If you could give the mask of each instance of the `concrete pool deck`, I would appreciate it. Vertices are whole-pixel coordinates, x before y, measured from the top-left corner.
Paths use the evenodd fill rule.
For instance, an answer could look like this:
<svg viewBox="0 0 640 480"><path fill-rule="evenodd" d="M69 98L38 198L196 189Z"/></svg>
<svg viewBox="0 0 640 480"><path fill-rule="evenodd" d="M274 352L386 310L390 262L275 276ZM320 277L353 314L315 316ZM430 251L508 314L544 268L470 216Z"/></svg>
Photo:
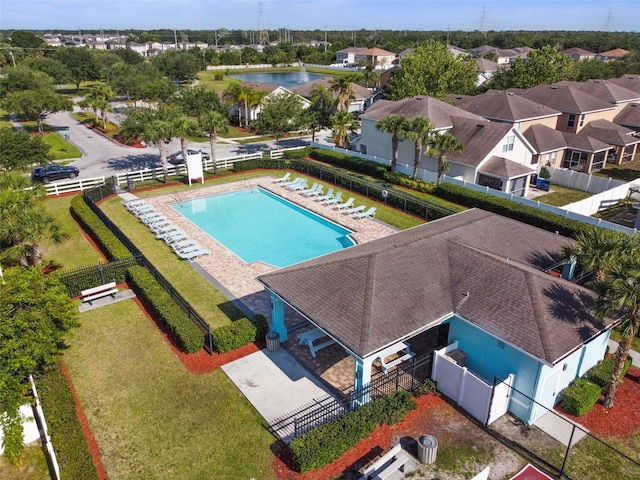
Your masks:
<svg viewBox="0 0 640 480"><path fill-rule="evenodd" d="M169 204L181 201L186 201L211 195L258 187L270 191L353 231L352 237L358 244L363 243L395 233L397 230L372 218L357 219L344 214L332 207L324 205L274 182L275 178L270 176L256 178L174 193L145 198L146 202L162 213L172 222L187 233L191 238L210 251L209 255L198 258L194 266L208 277L224 293L232 300L239 300L250 312L263 314L270 320L270 296L254 277L277 269L278 268L261 262L246 263L233 253L174 210ZM343 190L343 199L350 198L349 190ZM259 232L247 232L247 235L255 235L259 242ZM364 200L364 205L371 206L374 202ZM291 318L293 323L302 319ZM327 183L325 188L333 186Z"/></svg>

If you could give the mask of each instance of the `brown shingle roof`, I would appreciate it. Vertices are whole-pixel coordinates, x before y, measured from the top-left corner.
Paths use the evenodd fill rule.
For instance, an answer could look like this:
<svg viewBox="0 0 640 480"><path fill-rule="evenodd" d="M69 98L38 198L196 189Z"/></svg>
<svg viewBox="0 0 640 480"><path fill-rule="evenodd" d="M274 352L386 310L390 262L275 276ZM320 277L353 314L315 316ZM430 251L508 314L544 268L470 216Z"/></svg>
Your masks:
<svg viewBox="0 0 640 480"><path fill-rule="evenodd" d="M530 168L499 156L493 156L488 160L479 168L479 172L491 175L509 179L531 174L536 172Z"/></svg>
<svg viewBox="0 0 640 480"><path fill-rule="evenodd" d="M603 151L611 148L610 145L595 138L585 135L566 132L561 132L568 148L592 153Z"/></svg>
<svg viewBox="0 0 640 480"><path fill-rule="evenodd" d="M529 127L523 134L523 135L536 151L536 153L541 154L564 149L566 146L566 142L561 131L556 130L544 125L537 124Z"/></svg>
<svg viewBox="0 0 640 480"><path fill-rule="evenodd" d="M626 75L620 78L614 78L608 79L609 83L613 83L640 94L640 76L636 75Z"/></svg>
<svg viewBox="0 0 640 480"><path fill-rule="evenodd" d="M640 130L640 104L636 103L632 103L627 105L618 113L614 119L614 123L621 125L631 128L635 130Z"/></svg>
<svg viewBox="0 0 640 480"><path fill-rule="evenodd" d="M516 93L520 92L524 98L531 100L562 112L577 114L599 111L615 108L607 102L592 96L572 86L560 85L540 85L527 90L510 90Z"/></svg>
<svg viewBox="0 0 640 480"><path fill-rule="evenodd" d="M616 58L620 58L630 53L630 52L624 49L620 48L616 48L614 49L599 53L599 55L603 57Z"/></svg>
<svg viewBox="0 0 640 480"><path fill-rule="evenodd" d="M458 141L464 145L466 150L461 154L449 154L447 157L449 161L477 167L489 154L495 147L508 133L514 127L509 123L489 122L481 117L482 123L473 119L457 117L452 117L453 128L447 131L454 135Z"/></svg>
<svg viewBox="0 0 640 480"><path fill-rule="evenodd" d="M640 93L635 92L617 84L606 80L589 80L585 82L580 82L577 86L578 89L590 95L613 104L623 102L640 101Z"/></svg>
<svg viewBox="0 0 640 480"><path fill-rule="evenodd" d="M477 121L486 122L486 119L449 104L428 96L417 96L396 101L384 100L379 100L366 111L360 118L365 119L380 120L390 115L395 114L403 116L410 120L418 116L425 116L435 125L436 129L442 129L451 128L453 125L452 117L459 117L468 118Z"/></svg>
<svg viewBox="0 0 640 480"><path fill-rule="evenodd" d="M640 143L640 138L632 136L633 130L624 127L603 119L590 122L581 129L579 134L589 136L606 143L610 145L625 146Z"/></svg>
<svg viewBox="0 0 640 480"><path fill-rule="evenodd" d="M468 111L492 120L512 122L517 122L552 116L560 116L559 111L511 92L495 90L490 90L481 95L471 96L465 97L455 101L456 105Z"/></svg>
<svg viewBox="0 0 640 480"><path fill-rule="evenodd" d="M544 273L537 269L555 263L561 246L570 243L569 239L481 210L473 209L386 237L259 276L259 280L348 349L360 357L368 356L397 341L411 336L456 314L482 329L538 358L553 363L592 337L607 325L595 321L589 312L593 296L588 290Z"/></svg>

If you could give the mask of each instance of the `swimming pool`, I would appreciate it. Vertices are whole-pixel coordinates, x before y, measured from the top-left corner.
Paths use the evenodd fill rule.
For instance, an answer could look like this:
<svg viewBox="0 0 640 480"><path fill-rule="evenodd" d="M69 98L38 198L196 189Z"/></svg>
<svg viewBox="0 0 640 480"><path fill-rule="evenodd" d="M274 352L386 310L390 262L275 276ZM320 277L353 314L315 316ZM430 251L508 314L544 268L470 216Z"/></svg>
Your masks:
<svg viewBox="0 0 640 480"><path fill-rule="evenodd" d="M243 190L175 203L170 206L247 263L259 261L278 267L283 267L352 246L356 243L349 237L352 232L293 203L261 188L252 188Z"/></svg>

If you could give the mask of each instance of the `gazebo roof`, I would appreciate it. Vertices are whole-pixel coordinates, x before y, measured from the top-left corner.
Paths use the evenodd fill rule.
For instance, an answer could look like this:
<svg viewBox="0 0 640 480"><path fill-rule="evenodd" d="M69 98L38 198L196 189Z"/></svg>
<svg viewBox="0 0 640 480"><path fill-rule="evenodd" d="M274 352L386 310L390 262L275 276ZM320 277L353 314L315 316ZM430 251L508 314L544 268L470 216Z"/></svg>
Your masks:
<svg viewBox="0 0 640 480"><path fill-rule="evenodd" d="M594 297L589 290L545 273L540 269L556 262L561 246L570 243L569 239L489 212L473 209L389 236L259 276L264 285L361 358L370 356L390 345L406 339L456 314L500 339L548 363L554 363L605 328L607 322L596 322L589 311Z"/></svg>

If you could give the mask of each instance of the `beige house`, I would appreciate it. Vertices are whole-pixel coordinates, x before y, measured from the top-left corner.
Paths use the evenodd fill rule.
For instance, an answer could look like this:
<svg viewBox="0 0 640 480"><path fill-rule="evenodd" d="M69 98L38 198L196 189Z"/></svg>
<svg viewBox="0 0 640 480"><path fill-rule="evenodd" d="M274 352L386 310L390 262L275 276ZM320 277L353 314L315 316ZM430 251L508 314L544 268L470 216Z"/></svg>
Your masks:
<svg viewBox="0 0 640 480"><path fill-rule="evenodd" d="M596 53L588 51L584 49L577 47L566 49L560 52L576 60L591 60L596 58Z"/></svg>
<svg viewBox="0 0 640 480"><path fill-rule="evenodd" d="M363 112L373 104L379 94L369 89L352 82L351 85L357 97L351 101L348 110L350 112ZM314 86L320 85L330 90L334 98L337 100L338 95L336 91L331 90L331 84L332 77L322 77L322 78L296 86L291 91L307 99L311 99L311 94Z"/></svg>
<svg viewBox="0 0 640 480"><path fill-rule="evenodd" d="M630 53L630 52L624 49L620 48L613 49L603 52L597 54L596 58L603 61L608 61L620 59Z"/></svg>
<svg viewBox="0 0 640 480"><path fill-rule="evenodd" d="M264 95L261 102L255 106L250 103L246 105L231 104L229 108L229 112L232 118L237 118L241 124L259 119L261 112L261 106L265 99L272 98L282 95L294 95L299 98L303 108L307 108L310 104L309 100L281 86L267 84L263 84L251 82L242 82L242 87L247 87L255 91L262 92Z"/></svg>
<svg viewBox="0 0 640 480"><path fill-rule="evenodd" d="M361 50L355 53L355 61L356 65L371 66L378 70L385 70L391 68L396 57L396 54L379 48L370 48Z"/></svg>

